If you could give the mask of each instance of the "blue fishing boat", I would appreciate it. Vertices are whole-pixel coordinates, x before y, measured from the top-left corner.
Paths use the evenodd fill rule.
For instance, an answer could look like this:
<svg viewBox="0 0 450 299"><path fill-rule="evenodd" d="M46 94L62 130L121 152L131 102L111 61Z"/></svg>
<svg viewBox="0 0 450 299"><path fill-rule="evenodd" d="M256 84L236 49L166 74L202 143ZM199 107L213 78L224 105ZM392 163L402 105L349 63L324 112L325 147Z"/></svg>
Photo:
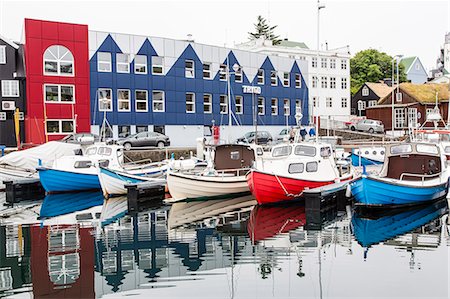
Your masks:
<svg viewBox="0 0 450 299"><path fill-rule="evenodd" d="M352 149L352 152L350 156L353 166L365 166L382 165L384 161L384 157L385 149L384 147L361 147L363 148Z"/></svg>
<svg viewBox="0 0 450 299"><path fill-rule="evenodd" d="M47 193L69 192L76 191L81 191L90 190L101 189L100 181L97 174L81 173L70 171L39 167L38 169L40 181L43 187Z"/></svg>
<svg viewBox="0 0 450 299"><path fill-rule="evenodd" d="M439 147L435 144L417 143L406 143L387 146L384 164L380 174L372 175L363 174L362 178L350 184L352 194L357 205L368 207L398 207L409 205L419 204L439 199L447 194L448 186L448 171L445 158L442 154Z"/></svg>

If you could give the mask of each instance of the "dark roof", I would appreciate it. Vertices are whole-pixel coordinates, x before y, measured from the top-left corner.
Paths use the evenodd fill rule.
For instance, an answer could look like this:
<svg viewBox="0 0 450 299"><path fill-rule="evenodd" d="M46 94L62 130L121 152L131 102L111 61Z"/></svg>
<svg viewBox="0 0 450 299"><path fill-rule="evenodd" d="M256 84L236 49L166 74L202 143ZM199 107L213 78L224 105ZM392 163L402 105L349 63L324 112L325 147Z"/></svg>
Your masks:
<svg viewBox="0 0 450 299"><path fill-rule="evenodd" d="M448 84L441 84L433 83L421 84L405 83L401 83L399 87L400 91L407 94L418 102L422 104L432 104L436 102L436 92L438 96L438 102L445 101L449 100L449 95ZM384 104L389 97L389 94L383 98L379 100L378 104L380 105Z"/></svg>
<svg viewBox="0 0 450 299"><path fill-rule="evenodd" d="M307 45L303 42L296 42L287 40L283 40L276 46L291 47L295 48L309 49Z"/></svg>

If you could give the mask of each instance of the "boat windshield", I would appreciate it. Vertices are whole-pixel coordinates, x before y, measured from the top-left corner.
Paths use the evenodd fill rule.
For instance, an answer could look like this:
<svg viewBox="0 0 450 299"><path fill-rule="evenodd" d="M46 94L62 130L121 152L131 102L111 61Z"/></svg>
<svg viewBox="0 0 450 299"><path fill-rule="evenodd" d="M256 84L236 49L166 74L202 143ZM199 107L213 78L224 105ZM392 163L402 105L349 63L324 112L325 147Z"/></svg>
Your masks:
<svg viewBox="0 0 450 299"><path fill-rule="evenodd" d="M292 147L290 146L280 146L282 147L277 147L273 148L272 155L272 157L279 157L286 156L290 155L292 151Z"/></svg>
<svg viewBox="0 0 450 299"><path fill-rule="evenodd" d="M86 154L88 156L95 155L97 151L97 147L91 147L87 149Z"/></svg>
<svg viewBox="0 0 450 299"><path fill-rule="evenodd" d="M321 157L327 157L331 156L331 152L332 152L330 147L322 147L320 151Z"/></svg>
<svg viewBox="0 0 450 299"><path fill-rule="evenodd" d="M112 149L107 147L100 147L98 150L98 154L100 155L104 155L108 156L111 155L112 151Z"/></svg>
<svg viewBox="0 0 450 299"><path fill-rule="evenodd" d="M402 144L400 145L392 146L391 149L391 154L395 154L410 153L412 152L412 146L409 144Z"/></svg>
<svg viewBox="0 0 450 299"><path fill-rule="evenodd" d="M445 153L450 153L450 146L446 146L444 149Z"/></svg>
<svg viewBox="0 0 450 299"><path fill-rule="evenodd" d="M305 156L314 157L316 154L316 148L314 147L302 145L297 145L294 151L295 155Z"/></svg>
<svg viewBox="0 0 450 299"><path fill-rule="evenodd" d="M417 152L432 154L438 154L438 149L435 145L427 144L417 144L416 148L417 150Z"/></svg>

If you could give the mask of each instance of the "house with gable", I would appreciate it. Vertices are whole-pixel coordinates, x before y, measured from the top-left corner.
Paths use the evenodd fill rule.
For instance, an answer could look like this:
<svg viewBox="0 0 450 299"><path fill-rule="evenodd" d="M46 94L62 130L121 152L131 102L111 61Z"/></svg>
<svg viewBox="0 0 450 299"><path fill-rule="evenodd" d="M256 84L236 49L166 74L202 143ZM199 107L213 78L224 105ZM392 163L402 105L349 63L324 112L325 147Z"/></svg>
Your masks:
<svg viewBox="0 0 450 299"><path fill-rule="evenodd" d="M386 80L386 81L377 83L369 82L364 83L361 87L353 96L351 102L351 111L352 115L361 116L366 116L366 108L375 106L381 98L384 98L387 94L391 93L392 89L391 82Z"/></svg>
<svg viewBox="0 0 450 299"><path fill-rule="evenodd" d="M404 67L407 78L408 81L415 84L419 84L426 83L428 79L428 74L422 63L419 58L420 57L414 56L410 57L405 57L400 60L400 65L401 63Z"/></svg>

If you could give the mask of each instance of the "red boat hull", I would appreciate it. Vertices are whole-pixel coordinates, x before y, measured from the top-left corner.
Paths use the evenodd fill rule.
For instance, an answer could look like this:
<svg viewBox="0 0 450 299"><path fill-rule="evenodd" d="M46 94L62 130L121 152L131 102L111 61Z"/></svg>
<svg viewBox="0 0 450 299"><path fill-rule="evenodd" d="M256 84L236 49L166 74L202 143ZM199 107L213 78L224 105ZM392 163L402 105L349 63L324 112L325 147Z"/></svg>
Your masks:
<svg viewBox="0 0 450 299"><path fill-rule="evenodd" d="M247 182L250 190L257 200L258 204L268 204L295 200L302 196L304 190L315 188L335 183L332 181L326 181L322 182L316 181L302 180L284 177L253 170L247 174Z"/></svg>

